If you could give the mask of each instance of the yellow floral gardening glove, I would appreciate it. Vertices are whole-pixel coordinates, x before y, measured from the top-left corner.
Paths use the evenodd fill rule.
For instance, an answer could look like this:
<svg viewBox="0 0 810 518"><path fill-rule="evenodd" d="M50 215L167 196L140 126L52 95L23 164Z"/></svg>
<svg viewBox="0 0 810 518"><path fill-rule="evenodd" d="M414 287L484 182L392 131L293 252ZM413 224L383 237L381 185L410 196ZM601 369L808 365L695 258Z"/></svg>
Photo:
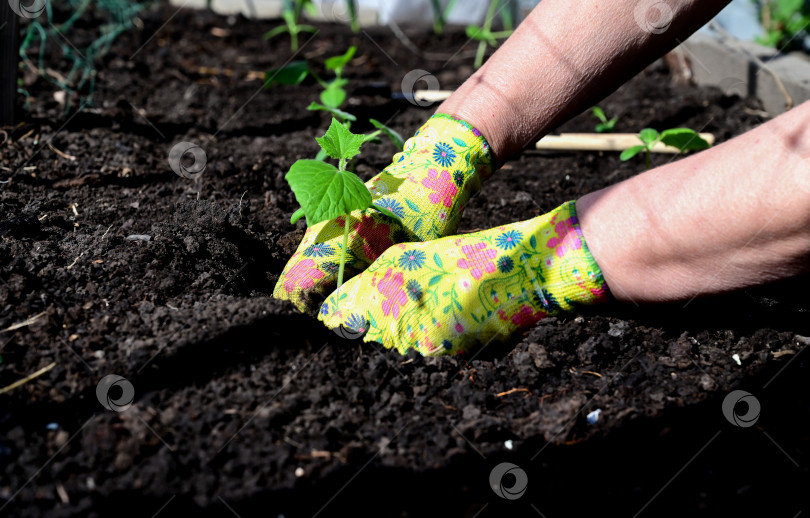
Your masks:
<svg viewBox="0 0 810 518"><path fill-rule="evenodd" d="M607 299L607 285L585 242L577 219L574 200L548 213L530 220L462 236L452 236L428 242L398 244L382 254L367 270L346 283L331 295L322 306L319 318L330 328L344 327L359 334L365 331L364 341L376 341L405 355L411 347L424 355L452 354L465 351L476 342L487 343L494 338L502 340L547 316L573 310L576 306L597 303Z"/></svg>
<svg viewBox="0 0 810 518"><path fill-rule="evenodd" d="M366 183L372 194L373 203L399 216L399 222L374 210L351 212L348 223L350 227L345 274L346 279L363 270L395 243L435 239L455 232L464 207L472 194L480 190L481 182L492 174L491 155L488 144L480 132L465 122L444 114L435 114L405 144L403 151L394 155L392 164ZM346 218L340 217L308 228L300 245L287 264L274 289L273 297L291 301L303 312L314 307L335 287Z"/></svg>

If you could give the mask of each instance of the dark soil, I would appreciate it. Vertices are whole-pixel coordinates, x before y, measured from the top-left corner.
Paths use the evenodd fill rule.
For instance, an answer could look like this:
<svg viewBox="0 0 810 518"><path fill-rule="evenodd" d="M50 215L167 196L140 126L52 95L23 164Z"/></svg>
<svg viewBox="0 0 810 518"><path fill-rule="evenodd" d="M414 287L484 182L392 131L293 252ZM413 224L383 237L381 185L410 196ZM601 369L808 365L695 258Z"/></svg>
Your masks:
<svg viewBox="0 0 810 518"><path fill-rule="evenodd" d="M27 74L24 84L34 99L0 150L0 224L0 388L55 362L54 369L0 397L0 514L14 516L443 516L700 515L794 517L807 508L810 456L810 368L806 351L810 326L807 279L721 297L656 307L607 306L542 322L504 346L493 345L462 358L404 358L377 345L341 339L308 316L270 297L274 283L302 233L288 223L296 204L282 177L295 159L313 156L328 117L303 108L318 96L316 84L265 90L246 73L284 64L291 56L286 38L265 42L260 35L276 24L183 11L160 8L142 13L143 29L121 37L100 66L95 108L66 117L49 83ZM440 37L416 29L408 33L425 52L445 53L450 61L420 58L383 28L352 35L345 28L324 25L299 54L317 64L356 43L359 52L346 71L355 89L346 108L363 121L371 115L409 136L432 112L392 98L379 81L397 90L403 74L418 67L435 73L443 88L453 89L472 72L471 45L459 29ZM485 228L538 215L565 201L639 173L642 161L621 163L615 154L588 153L545 155L529 151L497 173L466 211L462 230ZM715 133L720 142L762 123L755 101L726 97L716 90L674 86L664 64L656 63L599 105L620 118L617 131L684 126ZM197 142L206 152L209 165L198 183L173 174L167 162L168 151L179 141ZM724 418L720 404L733 388L751 391L763 409L754 427L735 427ZM104 410L95 394L99 380L110 373L126 377L136 390L134 405L121 413ZM507 460L527 472L528 492L514 501L502 499L489 487L490 470ZM395 148L386 142L367 146L357 171L367 178L386 166ZM591 132L595 121L586 113L560 129ZM89 21L72 38L88 38ZM231 76L198 67L232 69ZM601 409L593 425L585 417Z"/></svg>

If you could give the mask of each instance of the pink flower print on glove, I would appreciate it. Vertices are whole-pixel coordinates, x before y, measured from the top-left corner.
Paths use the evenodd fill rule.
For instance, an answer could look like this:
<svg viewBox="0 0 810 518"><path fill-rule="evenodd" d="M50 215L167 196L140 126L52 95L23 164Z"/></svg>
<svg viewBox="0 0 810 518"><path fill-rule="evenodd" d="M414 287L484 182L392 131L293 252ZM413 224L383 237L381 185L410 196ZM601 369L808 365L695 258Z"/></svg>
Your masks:
<svg viewBox="0 0 810 518"><path fill-rule="evenodd" d="M497 255L497 251L493 249L486 249L486 243L481 242L473 245L466 245L462 246L461 251L468 257L458 260L457 264L459 268L470 269L470 272L474 279L478 280L482 277L484 272L489 273L495 272L496 268L494 260Z"/></svg>
<svg viewBox="0 0 810 518"><path fill-rule="evenodd" d="M555 223L552 221L557 236L550 239L547 243L547 247L555 250L557 256L561 258L570 250L571 251L580 249L582 245L582 241L575 225L578 222L574 216Z"/></svg>
<svg viewBox="0 0 810 518"><path fill-rule="evenodd" d="M311 259L305 259L293 267L286 276L284 284L284 289L290 294L295 288L296 284L300 285L301 289L310 289L315 283L315 281L324 277L325 273L314 267L316 263Z"/></svg>
<svg viewBox="0 0 810 518"><path fill-rule="evenodd" d="M450 208L458 191L457 187L448 171L444 169L440 174L435 169L428 169L428 177L422 180L422 184L433 191L429 196L429 200L434 204L442 203L445 207Z"/></svg>
<svg viewBox="0 0 810 518"><path fill-rule="evenodd" d="M408 299L405 291L402 287L404 283L404 279L402 271L392 275L393 270L389 268L383 278L377 284L377 289L385 298L381 305L384 315L387 316L392 313L395 318L399 318L400 306L404 306Z"/></svg>

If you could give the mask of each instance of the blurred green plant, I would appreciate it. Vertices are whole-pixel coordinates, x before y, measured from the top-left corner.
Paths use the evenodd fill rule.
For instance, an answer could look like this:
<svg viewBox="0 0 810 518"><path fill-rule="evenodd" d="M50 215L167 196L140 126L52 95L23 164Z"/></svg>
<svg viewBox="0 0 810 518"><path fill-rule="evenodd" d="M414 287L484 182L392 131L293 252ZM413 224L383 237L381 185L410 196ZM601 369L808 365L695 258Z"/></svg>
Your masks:
<svg viewBox="0 0 810 518"><path fill-rule="evenodd" d="M475 64L476 69L482 66L487 47L488 46L495 48L498 44L498 39L504 39L510 36L513 32L511 14L504 19L505 30L501 31L492 31L493 20L497 12L496 10L500 2L499 0L491 0L488 9L484 24L480 27L472 25L467 27L466 32L468 37L479 42L478 48L476 53ZM500 10L508 12L508 5L506 5Z"/></svg>
<svg viewBox="0 0 810 518"><path fill-rule="evenodd" d="M313 26L299 23L301 18L302 12L306 9L310 14L315 15L318 10L311 0L284 0L282 15L285 25L281 25L274 28L264 34L264 39L270 39L284 33L289 33L291 41L291 49L294 53L299 47L299 42L298 35L303 32L312 33L316 33L317 29Z"/></svg>
<svg viewBox="0 0 810 518"><path fill-rule="evenodd" d="M440 0L431 0L434 16L434 34L442 34L446 25L447 15L453 8L457 0L450 0L443 8Z"/></svg>
<svg viewBox="0 0 810 518"><path fill-rule="evenodd" d="M309 75L323 88L319 95L320 103L312 101L306 110L328 112L348 129L357 120L354 115L342 109L348 95L345 88L350 81L342 76L344 68L356 53L356 47L352 46L344 54L328 58L324 61L324 67L335 75L334 79L327 81L314 71L306 60L291 62L286 66L266 71L264 88L269 88L275 85L300 85ZM373 125L377 130L369 134L364 135L364 142L374 141L378 143L380 135L386 135L400 151L404 145L404 140L397 132L375 119L369 119L369 123ZM322 160L326 156L323 149L315 159Z"/></svg>
<svg viewBox="0 0 810 518"><path fill-rule="evenodd" d="M351 30L355 33L360 33L360 28L359 21L357 11L357 6L355 0L346 0L347 8L350 18L350 24Z"/></svg>
<svg viewBox="0 0 810 518"><path fill-rule="evenodd" d="M613 131L616 123L617 123L619 117L614 117L608 120L603 109L597 106L591 107L591 109L594 116L600 121L595 127L595 131L598 133L609 133Z"/></svg>
<svg viewBox="0 0 810 518"><path fill-rule="evenodd" d="M757 41L764 45L780 49L782 51L800 50L805 49L804 40L808 34L807 29L810 24L810 3L805 0L753 0L758 7L762 24L766 32L765 37L758 37Z"/></svg>
<svg viewBox="0 0 810 518"><path fill-rule="evenodd" d="M129 0L67 0L68 10L73 12L64 22L55 24L53 8L49 0L45 5L46 21L42 22L40 18L31 19L27 26L19 50L22 64L56 85L71 97L78 97L80 109L92 104L97 73L96 62L108 52L116 38L138 24L136 14L143 8L144 4ZM78 20L93 12L94 8L97 15L106 18L107 22L99 27L99 37L80 50L70 39L71 31ZM49 43L56 45L61 53L62 58L70 64L70 70L66 73L61 73L46 64L46 50ZM65 112L70 110L72 102L65 102ZM29 55L37 46L38 50L32 59ZM19 93L26 93L19 89Z"/></svg>
<svg viewBox="0 0 810 518"><path fill-rule="evenodd" d="M343 70L346 65L354 56L357 50L355 46L351 46L344 54L328 58L324 61L324 67L335 75L334 79L328 81L324 79L310 67L309 63L305 60L293 61L286 66L266 71L264 88L269 88L277 84L288 85L299 85L310 75L322 88L320 95L320 103L312 102L307 109L317 111L328 111L341 122L352 122L356 120L354 116L340 109L348 96L344 87L350 82L343 77Z"/></svg>

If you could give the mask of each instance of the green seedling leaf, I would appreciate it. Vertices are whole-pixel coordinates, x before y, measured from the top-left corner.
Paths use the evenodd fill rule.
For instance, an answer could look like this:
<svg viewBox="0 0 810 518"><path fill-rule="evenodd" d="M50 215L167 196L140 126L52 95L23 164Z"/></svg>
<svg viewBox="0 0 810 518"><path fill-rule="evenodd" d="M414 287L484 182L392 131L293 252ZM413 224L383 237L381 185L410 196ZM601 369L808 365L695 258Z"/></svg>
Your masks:
<svg viewBox="0 0 810 518"><path fill-rule="evenodd" d="M320 101L326 106L330 108L337 109L345 102L347 95L344 89L334 83L330 83L320 94Z"/></svg>
<svg viewBox="0 0 810 518"><path fill-rule="evenodd" d="M372 206L371 194L368 189L358 177L349 171L340 171L334 165L314 160L299 160L293 164L285 178L290 185L307 219L307 225L311 226L326 220L330 220L349 213L355 210L364 210Z"/></svg>
<svg viewBox="0 0 810 518"><path fill-rule="evenodd" d="M488 37L487 33L489 32L480 27L471 25L466 28L466 35L470 38L479 41L487 41Z"/></svg>
<svg viewBox="0 0 810 518"><path fill-rule="evenodd" d="M786 24L786 30L789 34L793 34L800 33L807 27L810 22L810 17L806 16L795 16L790 18Z"/></svg>
<svg viewBox="0 0 810 518"><path fill-rule="evenodd" d="M404 140L402 136L394 130L382 123L375 119L371 118L370 117L369 121L372 125L386 135L395 145L400 152L404 147Z"/></svg>
<svg viewBox="0 0 810 518"><path fill-rule="evenodd" d="M645 128L639 133L639 137L642 142L647 149L651 148L659 138L659 133L655 129L649 128Z"/></svg>
<svg viewBox="0 0 810 518"><path fill-rule="evenodd" d="M283 67L269 70L265 73L265 80L264 87L269 88L277 84L290 85L297 85L303 82L305 78L309 75L310 71L307 61L302 60L292 62Z"/></svg>
<svg viewBox="0 0 810 518"><path fill-rule="evenodd" d="M378 137L381 132L381 131L377 130L369 134L364 134L363 137L363 143L369 142L380 143L381 141Z"/></svg>
<svg viewBox="0 0 810 518"><path fill-rule="evenodd" d="M332 57L325 60L325 68L328 70L335 70L342 69L354 56L357 50L355 46L351 46L344 55L336 56Z"/></svg>
<svg viewBox="0 0 810 518"><path fill-rule="evenodd" d="M631 159L641 152L646 149L644 145L638 145L627 149L622 152L620 156L620 161L626 161Z"/></svg>
<svg viewBox="0 0 810 518"><path fill-rule="evenodd" d="M599 119L602 123L606 123L607 122L607 118L604 112L600 107L596 106L595 106L591 108L593 115Z"/></svg>
<svg viewBox="0 0 810 518"><path fill-rule="evenodd" d="M688 128L676 128L663 131L660 136L660 140L666 145L678 148L682 154L689 151L706 149L711 146L707 141L700 137L698 133Z"/></svg>
<svg viewBox="0 0 810 518"><path fill-rule="evenodd" d="M780 0L768 5L773 5L773 13L776 18L783 19L789 19L793 17L802 10L804 4L804 0Z"/></svg>
<svg viewBox="0 0 810 518"><path fill-rule="evenodd" d="M305 215L304 210L303 208L299 208L299 209L295 211L291 217L290 222L292 224L293 224L303 216Z"/></svg>
<svg viewBox="0 0 810 518"><path fill-rule="evenodd" d="M600 123L595 126L595 131L598 133L609 133L613 131L618 118L614 117L608 121Z"/></svg>
<svg viewBox="0 0 810 518"><path fill-rule="evenodd" d="M350 113L334 108L322 105L318 103L312 102L307 108L307 110L314 111L325 111L330 113L336 118L340 120L353 122L356 121L356 117Z"/></svg>
<svg viewBox="0 0 810 518"><path fill-rule="evenodd" d="M770 47L776 47L778 42L782 38L782 33L779 31L768 30L766 36L757 36L755 40L759 44Z"/></svg>
<svg viewBox="0 0 810 518"><path fill-rule="evenodd" d="M286 25L282 25L274 28L264 34L263 37L265 40L270 39L283 33L288 33L289 29Z"/></svg>
<svg viewBox="0 0 810 518"><path fill-rule="evenodd" d="M328 82L327 87L330 86L338 87L342 88L349 84L349 80L341 77L337 77L329 83Z"/></svg>
<svg viewBox="0 0 810 518"><path fill-rule="evenodd" d="M311 1L313 0L303 0L303 8L312 16L316 16L318 15L318 11L317 6Z"/></svg>
<svg viewBox="0 0 810 518"><path fill-rule="evenodd" d="M310 25L297 25L297 32L304 32L315 33L319 30L315 27Z"/></svg>
<svg viewBox="0 0 810 518"><path fill-rule="evenodd" d="M332 158L344 160L348 160L359 154L361 145L363 144L364 136L351 133L344 124L333 118L329 128L323 137L315 138L324 151Z"/></svg>

